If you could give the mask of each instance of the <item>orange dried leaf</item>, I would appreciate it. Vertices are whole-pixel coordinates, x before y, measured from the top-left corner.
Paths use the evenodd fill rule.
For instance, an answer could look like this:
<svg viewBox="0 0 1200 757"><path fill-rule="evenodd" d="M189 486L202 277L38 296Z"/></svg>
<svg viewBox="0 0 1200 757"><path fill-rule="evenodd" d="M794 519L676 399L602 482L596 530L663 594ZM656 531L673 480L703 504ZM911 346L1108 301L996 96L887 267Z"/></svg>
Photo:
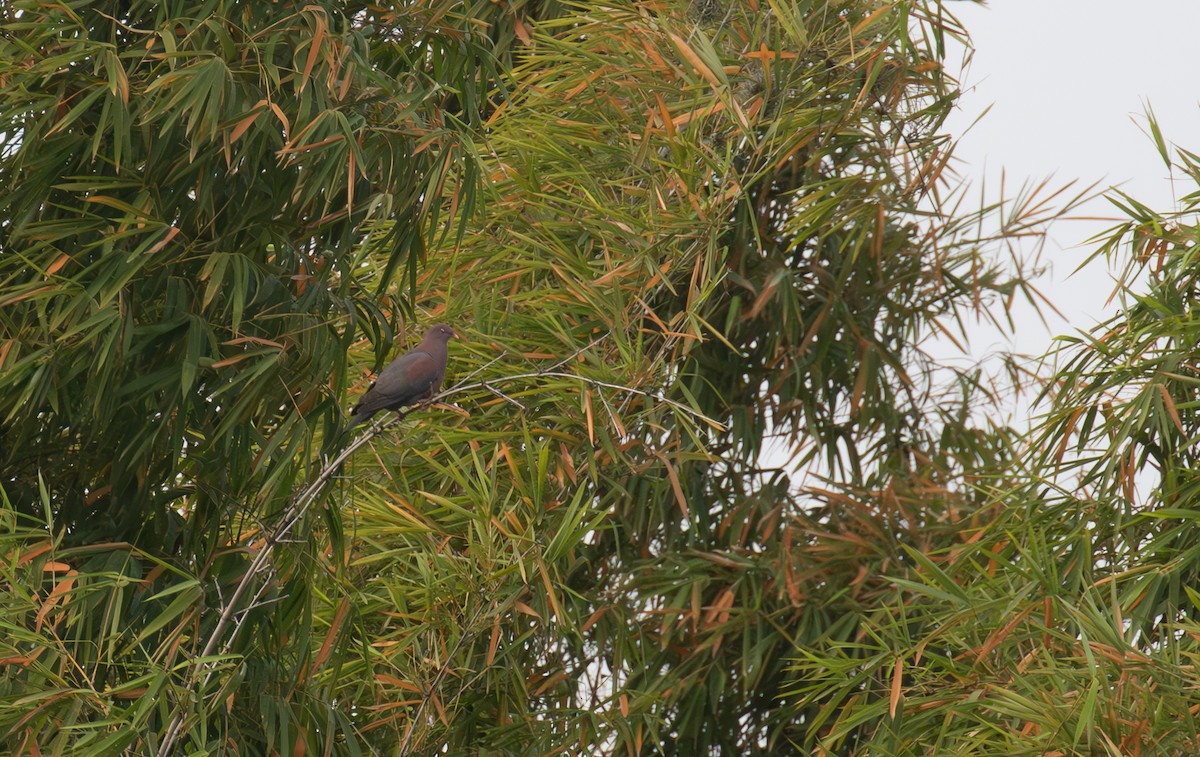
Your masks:
<svg viewBox="0 0 1200 757"><path fill-rule="evenodd" d="M653 452L654 456L658 458L663 464L666 470L671 487L676 499L677 503L685 517L690 517L690 509L679 478L674 468L668 459L660 452Z"/></svg>
<svg viewBox="0 0 1200 757"><path fill-rule="evenodd" d="M500 638L500 617L498 615L494 617L494 622L486 658L486 665L491 666L494 662L497 651Z"/></svg>
<svg viewBox="0 0 1200 757"><path fill-rule="evenodd" d="M424 691L417 685L391 675L383 674L376 674L375 679L378 682L394 686L398 688L420 694L424 694Z"/></svg>
<svg viewBox="0 0 1200 757"><path fill-rule="evenodd" d="M561 620L565 617L557 601L556 593L553 587L547 570L543 561L539 558L537 563L547 594L553 612L556 618Z"/></svg>
<svg viewBox="0 0 1200 757"><path fill-rule="evenodd" d="M236 124L230 133L229 139L230 144L234 143L244 135L244 134L263 112L262 108L267 104L265 100L261 100L255 106L253 111Z"/></svg>
<svg viewBox="0 0 1200 757"><path fill-rule="evenodd" d="M520 612L533 617L541 621L541 615L535 610L524 602L518 600L514 602L514 608Z"/></svg>
<svg viewBox="0 0 1200 757"><path fill-rule="evenodd" d="M290 124L282 109L276 104L272 102L269 106L283 126L285 139L288 138L290 130Z"/></svg>
<svg viewBox="0 0 1200 757"><path fill-rule="evenodd" d="M903 658L898 657L896 660L891 683L891 687L889 699L889 716L894 719L896 716L898 705L901 699L902 689L903 665Z"/></svg>
<svg viewBox="0 0 1200 757"><path fill-rule="evenodd" d="M170 226L164 238L151 247L148 251L149 254L153 254L158 252L164 248L173 239L180 233L180 229L178 227Z"/></svg>
<svg viewBox="0 0 1200 757"><path fill-rule="evenodd" d="M53 542L46 541L41 543L34 547L23 553L17 558L16 565L20 566L34 559L40 555L54 548Z"/></svg>
<svg viewBox="0 0 1200 757"><path fill-rule="evenodd" d="M581 627L581 631L586 632L610 609L606 606L600 608L593 612Z"/></svg>
<svg viewBox="0 0 1200 757"><path fill-rule="evenodd" d="M40 631L45 618L73 587L75 580L75 576L69 576L61 581L57 582L38 612L35 619L35 630Z"/></svg>
<svg viewBox="0 0 1200 757"><path fill-rule="evenodd" d="M1186 434L1183 426L1176 406L1174 401L1165 385L1159 383L1158 387L1163 398L1164 403L1176 427L1182 434Z"/></svg>
<svg viewBox="0 0 1200 757"><path fill-rule="evenodd" d="M316 29L310 44L309 50L305 65L301 75L301 80L298 92L303 92L309 80L322 46L326 32L326 19L322 16L316 16Z"/></svg>
<svg viewBox="0 0 1200 757"><path fill-rule="evenodd" d="M527 26L521 18L515 18L513 24L514 33L523 44L528 45L532 44L532 37Z"/></svg>
<svg viewBox="0 0 1200 757"><path fill-rule="evenodd" d="M591 389L585 389L584 394L584 401L588 435L589 442L594 445L595 443L595 436L594 419L591 398Z"/></svg>
<svg viewBox="0 0 1200 757"><path fill-rule="evenodd" d="M714 87L721 87L721 80L709 68L695 51L691 49L684 40L672 32L668 32L669 36L675 44L683 56L696 71L699 74Z"/></svg>
<svg viewBox="0 0 1200 757"><path fill-rule="evenodd" d="M47 267L45 274L48 276L54 275L71 259L69 254L63 252L51 265Z"/></svg>
<svg viewBox="0 0 1200 757"><path fill-rule="evenodd" d="M215 362L209 367L216 369L226 367L235 364L252 356L249 354L242 354L223 359Z"/></svg>

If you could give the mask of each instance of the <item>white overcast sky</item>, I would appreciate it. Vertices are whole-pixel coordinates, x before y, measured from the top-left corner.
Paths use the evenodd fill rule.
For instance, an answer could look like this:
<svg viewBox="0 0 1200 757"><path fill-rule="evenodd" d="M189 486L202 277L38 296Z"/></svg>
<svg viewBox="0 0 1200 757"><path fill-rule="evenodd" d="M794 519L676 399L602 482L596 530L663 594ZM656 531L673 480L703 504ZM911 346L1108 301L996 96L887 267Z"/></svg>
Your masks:
<svg viewBox="0 0 1200 757"><path fill-rule="evenodd" d="M1102 186L1116 185L1156 211L1174 208L1175 197L1191 190L1182 182L1177 189L1146 131L1145 108L1152 108L1167 141L1200 153L1200 78L1197 74L1196 34L1200 31L1200 0L995 0L989 3L951 2L946 7L962 21L974 42L975 56L967 69L958 73L965 92L946 130L960 138L957 170L977 185L986 179L988 186L998 186L1002 170L1010 188L1049 177L1060 185L1075 178L1083 186L1099 181ZM1045 291L1068 318L1049 324L1055 335L1086 328L1113 312L1115 304L1104 305L1113 288L1112 279L1102 262L1072 276L1072 272L1095 247L1083 242L1114 222L1062 222L1052 228L1044 253L1055 269ZM1041 354L1049 344L1049 334L1030 317L1009 346L1024 354ZM1081 212L1115 218L1118 211L1100 199ZM993 345L973 344L976 355L1001 345L992 336ZM962 54L952 50L948 63L956 69ZM988 107L990 111L968 131L972 122Z"/></svg>
<svg viewBox="0 0 1200 757"><path fill-rule="evenodd" d="M1200 154L1200 80L1196 40L1200 29L1200 0L994 0L987 4L951 0L946 7L966 26L976 51L968 69L960 70L961 50L950 50L947 61L966 91L945 130L958 139L956 171L977 186L998 187L1002 171L1009 189L1048 178L1060 185L1075 179L1079 188L1098 182L1100 187L1116 186L1157 211L1172 210L1176 198L1195 189L1182 181L1177 188L1146 131L1145 108L1152 107L1167 142ZM1116 312L1117 304L1108 301L1114 282L1103 260L1072 273L1096 247L1085 240L1117 222L1118 210L1099 198L1077 214L1109 217L1108 221L1061 222L1051 228L1042 258L1053 266L1052 276L1041 287L1067 319L1058 319L1050 312L1048 330L1031 311L1017 314L1018 332L1011 340L982 325L971 337L970 350L975 359L1005 349L1032 356L1043 355L1051 346L1051 336L1085 330ZM779 462L786 457L784 443L770 444L763 461ZM1023 400L1015 402L1010 420L1028 416ZM934 347L934 352L946 360L948 353Z"/></svg>

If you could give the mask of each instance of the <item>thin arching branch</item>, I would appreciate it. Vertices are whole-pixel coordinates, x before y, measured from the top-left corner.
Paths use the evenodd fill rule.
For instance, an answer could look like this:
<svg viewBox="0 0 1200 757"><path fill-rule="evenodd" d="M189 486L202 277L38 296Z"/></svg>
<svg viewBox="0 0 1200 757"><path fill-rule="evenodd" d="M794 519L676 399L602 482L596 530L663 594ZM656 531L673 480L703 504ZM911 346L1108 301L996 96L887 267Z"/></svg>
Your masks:
<svg viewBox="0 0 1200 757"><path fill-rule="evenodd" d="M367 432L356 437L335 456L326 462L310 485L297 495L268 533L263 543L233 593L223 601L217 623L194 664L196 675L203 674L200 691L207 687L216 671L217 662L211 656L228 651L242 625L236 623L228 638L224 638L242 599L271 557L276 546L285 540L337 474L344 462L383 430L396 426L414 411L450 397L481 390L496 394L522 408L520 403L497 390L493 385L549 378L569 379L586 385L644 397L663 403L717 430L724 430L723 425L685 405L655 392L589 378L557 370L564 363L560 362L548 370L509 375L484 381L462 381L431 398L421 405L399 411L394 419L372 424ZM163 757L170 754L183 728L185 716L180 709L171 722L157 753ZM477 370L471 376L479 375Z"/></svg>

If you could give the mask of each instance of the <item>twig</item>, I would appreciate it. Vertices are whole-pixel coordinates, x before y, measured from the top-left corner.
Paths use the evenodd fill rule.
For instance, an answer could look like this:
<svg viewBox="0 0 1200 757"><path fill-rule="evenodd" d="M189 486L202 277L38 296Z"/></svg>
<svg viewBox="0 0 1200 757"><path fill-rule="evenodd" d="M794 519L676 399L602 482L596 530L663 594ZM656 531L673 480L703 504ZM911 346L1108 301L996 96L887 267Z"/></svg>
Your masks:
<svg viewBox="0 0 1200 757"><path fill-rule="evenodd" d="M580 355L593 347L610 336L609 331L594 339L589 343L578 349L570 355L546 369L548 371L554 371L571 362Z"/></svg>
<svg viewBox="0 0 1200 757"><path fill-rule="evenodd" d="M286 537L303 516L346 459L366 443L378 432L378 428L372 428L369 433L359 436L331 461L324 466L312 484L300 494L286 510L274 529L267 536L262 547L254 558L231 596L223 602L221 612L216 625L201 653L194 663L196 669L206 671L200 687L201 692L207 687L216 670L214 662L208 659L222 643L222 636L233 617L239 602L251 584L252 578L260 573L272 554L276 545ZM174 716L157 753L162 757L170 755L184 725L185 715L181 708ZM235 627L235 632L222 646L222 652L229 648L242 625L240 621Z"/></svg>
<svg viewBox="0 0 1200 757"><path fill-rule="evenodd" d="M485 382L484 386L495 395L515 405L525 412L528 408L524 404L502 392Z"/></svg>
<svg viewBox="0 0 1200 757"><path fill-rule="evenodd" d="M480 389L495 391L490 385L494 383L505 383L513 381L551 377L573 380L592 386L601 387L652 399L667 405L717 430L725 431L725 425L677 401L658 393L637 388L613 383L555 370L545 370L521 374L515 374L494 379L467 384L458 384L440 393L429 401L429 404L450 396Z"/></svg>
<svg viewBox="0 0 1200 757"><path fill-rule="evenodd" d="M494 358L485 364L473 371L467 376L460 379L459 383L466 381L481 373L488 368L501 360L509 354L506 349Z"/></svg>

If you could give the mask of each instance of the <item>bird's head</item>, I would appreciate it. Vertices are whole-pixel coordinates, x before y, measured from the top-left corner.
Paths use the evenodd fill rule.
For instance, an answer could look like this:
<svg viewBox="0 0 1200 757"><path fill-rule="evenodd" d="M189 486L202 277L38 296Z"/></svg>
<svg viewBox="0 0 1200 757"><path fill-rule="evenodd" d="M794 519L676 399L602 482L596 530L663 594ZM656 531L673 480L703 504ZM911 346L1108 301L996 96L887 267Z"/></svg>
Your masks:
<svg viewBox="0 0 1200 757"><path fill-rule="evenodd" d="M448 325L444 324L437 324L430 328L425 338L430 339L436 339L447 343L450 339L458 337L457 333Z"/></svg>

